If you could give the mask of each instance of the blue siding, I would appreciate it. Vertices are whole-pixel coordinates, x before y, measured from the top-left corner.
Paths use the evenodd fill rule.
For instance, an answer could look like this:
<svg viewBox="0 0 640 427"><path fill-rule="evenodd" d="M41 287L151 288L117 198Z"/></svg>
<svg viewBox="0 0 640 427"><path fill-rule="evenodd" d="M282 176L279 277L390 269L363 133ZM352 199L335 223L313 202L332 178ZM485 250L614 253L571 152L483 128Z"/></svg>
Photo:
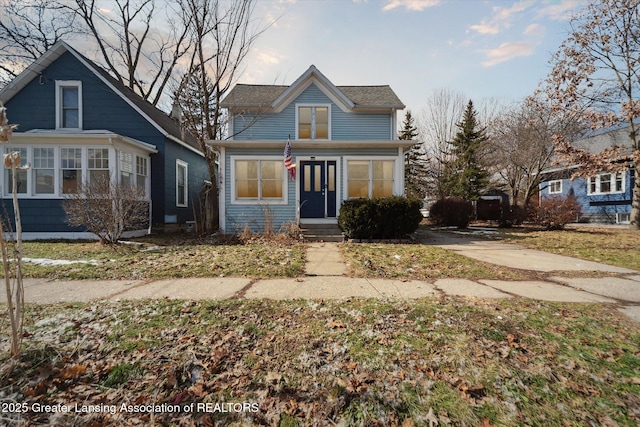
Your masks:
<svg viewBox="0 0 640 427"><path fill-rule="evenodd" d="M71 227L66 224L66 215L62 207L63 200L59 199L19 199L19 203L23 232L45 232L49 233L54 232L81 232L85 231L84 229ZM13 230L15 230L15 222L12 199L3 199L1 208L7 215L10 223Z"/></svg>
<svg viewBox="0 0 640 427"><path fill-rule="evenodd" d="M589 195L587 190L588 180L583 178L569 179L562 179L562 193L554 195L566 196L572 194L576 197L581 206L583 218L588 221L597 222L607 222L616 223L616 213L631 213L632 190L634 181L632 172L626 171L624 179L625 181L625 192L623 193ZM545 197L554 196L549 194L548 182L545 182L540 185L541 191L541 197Z"/></svg>
<svg viewBox="0 0 640 427"><path fill-rule="evenodd" d="M235 148L227 148L225 152L224 162L227 166L223 180L223 187L226 209L224 213L227 233L240 232L247 226L251 227L254 231L263 231L265 208L270 211L274 230L277 231L283 224L296 221L296 182L287 178L288 205L269 204L264 202L252 204L231 204L232 195L231 193L231 156L267 156L283 158L283 149L257 149L247 150ZM389 148L381 148L379 149L366 149L366 151L355 149L297 149L293 152L294 162L299 163L296 157L339 157L337 167L337 176L341 186L338 190L339 198L337 204L338 208L344 199L343 189L346 178L343 174L344 157L355 156L372 156L397 157L397 149Z"/></svg>
<svg viewBox="0 0 640 427"><path fill-rule="evenodd" d="M289 135L294 139L296 134L295 111L295 103L314 104L331 104L331 140L391 140L391 129L392 123L391 114L379 114L344 112L323 93L315 84L312 84L281 112L277 114L244 114L234 117L233 127L234 139L239 140L286 140Z"/></svg>
<svg viewBox="0 0 640 427"><path fill-rule="evenodd" d="M66 52L44 70L42 79L37 77L19 93L6 103L9 113L10 122L19 124L18 131L25 132L34 129L55 129L55 80L80 80L82 84L83 130L106 130L142 141L155 146L159 153L151 155L151 188L153 224L164 223L165 215L178 215L178 222L193 220L192 202L197 201L205 178L209 180L206 162L203 157L184 147L165 138L164 133L160 131L142 116L133 110L131 106L77 59L73 54ZM69 227L64 224L64 212L61 207L62 200L25 199L20 199L23 224L26 231L69 231ZM189 208L179 208L175 207L175 162L178 157L189 164ZM4 199L5 205L10 204L10 199ZM43 209L43 202L48 209Z"/></svg>

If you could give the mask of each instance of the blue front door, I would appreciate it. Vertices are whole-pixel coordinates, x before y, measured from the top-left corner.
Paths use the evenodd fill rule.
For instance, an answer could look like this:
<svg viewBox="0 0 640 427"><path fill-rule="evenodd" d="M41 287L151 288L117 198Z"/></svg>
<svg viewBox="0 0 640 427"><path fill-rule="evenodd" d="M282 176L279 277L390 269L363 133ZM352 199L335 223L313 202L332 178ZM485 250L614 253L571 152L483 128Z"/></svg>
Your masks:
<svg viewBox="0 0 640 427"><path fill-rule="evenodd" d="M336 161L313 161L301 161L300 187L301 195L300 218L336 218Z"/></svg>

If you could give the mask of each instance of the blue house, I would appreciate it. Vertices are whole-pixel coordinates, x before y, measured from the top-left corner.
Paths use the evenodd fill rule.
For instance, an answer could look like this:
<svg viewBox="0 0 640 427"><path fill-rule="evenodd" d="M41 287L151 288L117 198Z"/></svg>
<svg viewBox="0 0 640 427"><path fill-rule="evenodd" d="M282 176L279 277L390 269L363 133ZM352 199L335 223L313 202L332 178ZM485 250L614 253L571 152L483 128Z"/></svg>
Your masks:
<svg viewBox="0 0 640 427"><path fill-rule="evenodd" d="M603 172L591 177L570 179L575 166L545 171L546 180L539 185L541 197L574 195L580 204L582 211L581 222L620 224L629 224L632 202L632 192L635 180L633 169L627 168L621 172ZM593 153L598 153L611 146L628 147L631 154L628 127L626 126L621 128L609 129L598 132L573 143L573 145Z"/></svg>
<svg viewBox="0 0 640 427"><path fill-rule="evenodd" d="M404 153L414 143L397 140L397 112L405 107L389 86L336 86L313 65L290 85L235 85L220 105L228 110L230 119L229 139L210 141L210 145L219 152L221 189L219 208L220 226L224 232L235 233L249 226L255 231L263 231L270 226L276 231L285 223L314 224L336 224L340 206L345 199L359 197L378 197L404 194ZM290 140L292 169L285 168L285 148Z"/></svg>
<svg viewBox="0 0 640 427"><path fill-rule="evenodd" d="M20 124L8 146L2 147L3 151L20 151L23 164L31 164L30 170L18 174L18 194L25 238L75 238L92 237L85 230L68 227L62 204L65 194L78 191L81 183L108 176L113 182L130 183L143 189L151 203L150 222L153 227L162 227L166 224L178 224L194 220L193 206L209 178L207 165L195 139L181 129L177 122L110 76L107 72L63 42L59 42L0 91L0 98L7 108L10 123ZM4 208L12 216L10 172L5 169L0 178L0 185Z"/></svg>

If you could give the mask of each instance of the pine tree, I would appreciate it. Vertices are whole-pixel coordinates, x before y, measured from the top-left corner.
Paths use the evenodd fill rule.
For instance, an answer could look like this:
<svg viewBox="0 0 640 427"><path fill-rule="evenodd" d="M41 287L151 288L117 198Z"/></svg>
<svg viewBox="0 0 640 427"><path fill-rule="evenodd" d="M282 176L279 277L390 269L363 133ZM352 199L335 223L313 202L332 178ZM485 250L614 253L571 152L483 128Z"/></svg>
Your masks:
<svg viewBox="0 0 640 427"><path fill-rule="evenodd" d="M489 182L488 172L482 167L481 155L488 139L486 135L486 128L480 126L472 101L470 100L464 112L462 121L456 125L459 129L453 141L450 142L452 159L446 166L445 188L448 195L472 201L478 200L482 191L486 188Z"/></svg>
<svg viewBox="0 0 640 427"><path fill-rule="evenodd" d="M422 199L426 196L427 182L427 168L426 161L424 154L423 144L418 141L405 155L405 195ZM414 124L414 120L412 116L411 111L407 111L403 123L403 127L399 135L399 140L414 140L418 135L417 129Z"/></svg>

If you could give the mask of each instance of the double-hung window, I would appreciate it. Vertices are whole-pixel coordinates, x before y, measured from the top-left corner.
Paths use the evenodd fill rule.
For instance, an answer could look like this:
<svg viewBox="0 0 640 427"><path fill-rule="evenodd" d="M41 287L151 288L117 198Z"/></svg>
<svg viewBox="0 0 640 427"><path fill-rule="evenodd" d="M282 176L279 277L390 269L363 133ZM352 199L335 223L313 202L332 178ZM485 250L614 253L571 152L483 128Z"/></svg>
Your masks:
<svg viewBox="0 0 640 427"><path fill-rule="evenodd" d="M181 207L188 207L188 164L185 162L180 160L176 160L176 206Z"/></svg>
<svg viewBox="0 0 640 427"><path fill-rule="evenodd" d="M260 159L236 159L233 163L234 193L233 197L235 201L269 201L273 202L284 201L284 175L283 171L284 167L282 160Z"/></svg>
<svg viewBox="0 0 640 427"><path fill-rule="evenodd" d="M56 81L56 127L59 129L82 129L82 86L80 81Z"/></svg>
<svg viewBox="0 0 640 427"><path fill-rule="evenodd" d="M136 156L136 184L138 188L142 191L146 192L147 183L148 167L148 159L144 157Z"/></svg>
<svg viewBox="0 0 640 427"><path fill-rule="evenodd" d="M623 193L625 190L624 172L619 172L617 173L601 173L594 177L589 178L587 187L589 195L594 195L618 193Z"/></svg>
<svg viewBox="0 0 640 427"><path fill-rule="evenodd" d="M55 190L55 148L43 148L37 147L33 149L33 173L35 184L35 194L54 194Z"/></svg>
<svg viewBox="0 0 640 427"><path fill-rule="evenodd" d="M120 183L124 185L134 185L134 154L125 152L119 152L120 164Z"/></svg>
<svg viewBox="0 0 640 427"><path fill-rule="evenodd" d="M297 106L297 120L298 129L297 139L329 139L330 110L329 106Z"/></svg>
<svg viewBox="0 0 640 427"><path fill-rule="evenodd" d="M391 160L347 160L347 195L349 198L366 197L371 198L392 196L395 182L394 175L395 161Z"/></svg>
<svg viewBox="0 0 640 427"><path fill-rule="evenodd" d="M25 171L16 171L16 186L18 194L26 194L28 190L28 171L24 170ZM6 147L5 154L12 152L19 152L21 161L20 166L23 167L28 165L27 148ZM13 190L13 174L11 168L5 168L6 185L5 194L12 194Z"/></svg>
<svg viewBox="0 0 640 427"><path fill-rule="evenodd" d="M548 186L549 190L548 189L549 194L558 194L562 193L562 180L554 180L549 182Z"/></svg>
<svg viewBox="0 0 640 427"><path fill-rule="evenodd" d="M88 175L90 183L96 183L100 181L106 181L110 180L109 161L109 150L106 148L88 148Z"/></svg>
<svg viewBox="0 0 640 427"><path fill-rule="evenodd" d="M62 194L68 194L77 193L80 191L82 182L82 148L66 148L62 147L60 151L60 164L62 187Z"/></svg>

